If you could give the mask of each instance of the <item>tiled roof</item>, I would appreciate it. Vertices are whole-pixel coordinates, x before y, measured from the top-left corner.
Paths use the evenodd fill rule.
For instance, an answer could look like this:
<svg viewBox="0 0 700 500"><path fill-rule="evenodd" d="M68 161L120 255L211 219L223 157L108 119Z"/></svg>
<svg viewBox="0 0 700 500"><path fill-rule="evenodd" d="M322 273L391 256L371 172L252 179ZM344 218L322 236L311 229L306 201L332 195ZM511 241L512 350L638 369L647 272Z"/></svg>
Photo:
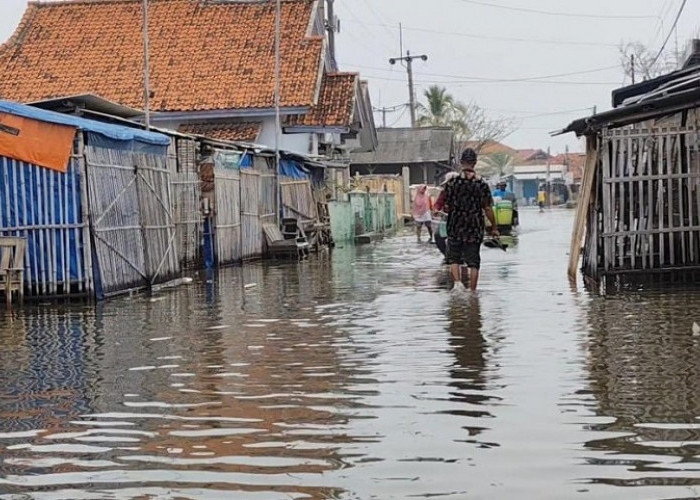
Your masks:
<svg viewBox="0 0 700 500"><path fill-rule="evenodd" d="M208 122L200 123L188 123L180 125L178 131L184 133L205 136L214 139L226 141L236 141L253 143L257 141L262 128L262 123L258 122L218 122L214 123Z"/></svg>
<svg viewBox="0 0 700 500"><path fill-rule="evenodd" d="M517 154L517 150L497 141L490 140L483 143L476 141L468 141L462 146L471 148L477 149L480 156L486 156L497 153L505 153L514 156Z"/></svg>
<svg viewBox="0 0 700 500"><path fill-rule="evenodd" d="M318 105L314 106L308 114L300 116L291 116L287 122L287 126L308 126L312 127L339 126L347 127L352 125L355 102L359 88L359 75L355 73L335 73L324 75L319 98Z"/></svg>
<svg viewBox="0 0 700 500"><path fill-rule="evenodd" d="M577 180L582 178L585 165L586 155L585 153L571 153L567 154L559 154L552 159L552 163L560 163L568 166L568 170L573 174L573 178Z"/></svg>
<svg viewBox="0 0 700 500"><path fill-rule="evenodd" d="M189 0L149 0L151 108L156 111L184 111L253 108L268 108L274 106L274 2L253 2ZM0 98L25 102L82 93L91 93L136 108L143 108L142 0L75 0L66 2L30 3L20 24L11 39L0 47L0 66L3 70L0 86ZM282 83L281 102L284 107L310 106L315 102L324 50L323 36L309 36L314 4L312 0L282 0Z"/></svg>
<svg viewBox="0 0 700 500"><path fill-rule="evenodd" d="M515 156L514 163L517 165L545 164L547 161L548 156L546 152L540 149L520 149L522 150L517 150L517 154Z"/></svg>

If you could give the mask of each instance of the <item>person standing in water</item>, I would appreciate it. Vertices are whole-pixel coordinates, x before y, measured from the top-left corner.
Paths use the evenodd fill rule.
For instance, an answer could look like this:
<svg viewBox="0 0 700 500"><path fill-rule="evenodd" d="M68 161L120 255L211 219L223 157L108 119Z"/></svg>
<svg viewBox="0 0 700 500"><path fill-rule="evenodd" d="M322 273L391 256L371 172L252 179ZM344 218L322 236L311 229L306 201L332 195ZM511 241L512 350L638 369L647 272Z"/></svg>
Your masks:
<svg viewBox="0 0 700 500"><path fill-rule="evenodd" d="M491 232L494 237L499 236L493 209L493 202L490 188L485 181L476 175L475 168L477 161L477 154L472 148L466 148L461 156L461 168L462 172L459 176L448 181L445 187L444 205L443 210L448 213L447 232L448 238L447 261L451 268L451 272L454 282L454 290L458 291L465 288L462 282L461 267L467 265L469 276L470 288L473 292L477 288L481 263L480 248L483 241L485 229L485 216L491 222Z"/></svg>
<svg viewBox="0 0 700 500"><path fill-rule="evenodd" d="M427 185L421 185L418 189L413 202L413 216L416 227L417 240L420 244L421 240L422 227L425 226L429 234L429 243L432 243L433 239L432 216L432 201L429 194L427 192Z"/></svg>

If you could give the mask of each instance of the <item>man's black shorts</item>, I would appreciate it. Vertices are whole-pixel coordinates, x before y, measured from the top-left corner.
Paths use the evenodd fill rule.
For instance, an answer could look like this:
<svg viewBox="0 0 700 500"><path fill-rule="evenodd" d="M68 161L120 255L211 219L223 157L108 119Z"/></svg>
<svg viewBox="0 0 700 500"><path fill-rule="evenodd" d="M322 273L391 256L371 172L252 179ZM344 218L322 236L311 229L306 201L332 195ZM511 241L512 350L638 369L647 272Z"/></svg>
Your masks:
<svg viewBox="0 0 700 500"><path fill-rule="evenodd" d="M479 269L481 262L480 253L481 243L469 243L460 239L450 238L448 240L447 257L447 263L465 265L470 268Z"/></svg>

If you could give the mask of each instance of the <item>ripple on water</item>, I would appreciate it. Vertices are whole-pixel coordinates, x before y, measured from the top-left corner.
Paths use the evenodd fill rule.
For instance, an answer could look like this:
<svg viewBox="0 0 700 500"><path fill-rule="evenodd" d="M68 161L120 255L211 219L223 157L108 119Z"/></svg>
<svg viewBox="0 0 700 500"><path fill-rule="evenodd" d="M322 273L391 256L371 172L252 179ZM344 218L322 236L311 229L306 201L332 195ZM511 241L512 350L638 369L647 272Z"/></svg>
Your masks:
<svg viewBox="0 0 700 500"><path fill-rule="evenodd" d="M331 258L289 263L251 264L214 273L186 288L169 290L167 300L152 303L138 296L89 307L68 305L32 307L0 321L0 499L78 500L111 498L276 499L455 498L573 498L584 495L598 499L689 498L700 483L700 353L693 329L700 303L698 291L649 290L602 298L580 286L572 289L564 274L573 214L567 211L533 212L523 209L523 230L507 253L484 251L480 292L451 301L447 274L435 249L404 235L361 248L336 248Z"/></svg>

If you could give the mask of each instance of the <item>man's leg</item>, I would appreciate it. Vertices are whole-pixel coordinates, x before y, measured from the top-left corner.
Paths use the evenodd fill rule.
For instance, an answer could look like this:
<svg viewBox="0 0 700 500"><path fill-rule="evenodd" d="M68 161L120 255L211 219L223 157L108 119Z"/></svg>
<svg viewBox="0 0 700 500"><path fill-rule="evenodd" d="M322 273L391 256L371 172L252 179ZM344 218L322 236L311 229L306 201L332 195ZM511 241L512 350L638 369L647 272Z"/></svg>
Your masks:
<svg viewBox="0 0 700 500"><path fill-rule="evenodd" d="M481 259L480 256L481 243L468 243L465 249L465 258L468 269L469 268L470 290L476 291L479 279Z"/></svg>
<svg viewBox="0 0 700 500"><path fill-rule="evenodd" d="M454 283L454 284L461 283L461 265L463 261L462 258L462 249L463 245L459 241L452 238L447 238L447 261L450 266L450 270Z"/></svg>
<svg viewBox="0 0 700 500"><path fill-rule="evenodd" d="M478 268L469 268L470 286L471 291L476 291L478 285L479 277L480 272Z"/></svg>

